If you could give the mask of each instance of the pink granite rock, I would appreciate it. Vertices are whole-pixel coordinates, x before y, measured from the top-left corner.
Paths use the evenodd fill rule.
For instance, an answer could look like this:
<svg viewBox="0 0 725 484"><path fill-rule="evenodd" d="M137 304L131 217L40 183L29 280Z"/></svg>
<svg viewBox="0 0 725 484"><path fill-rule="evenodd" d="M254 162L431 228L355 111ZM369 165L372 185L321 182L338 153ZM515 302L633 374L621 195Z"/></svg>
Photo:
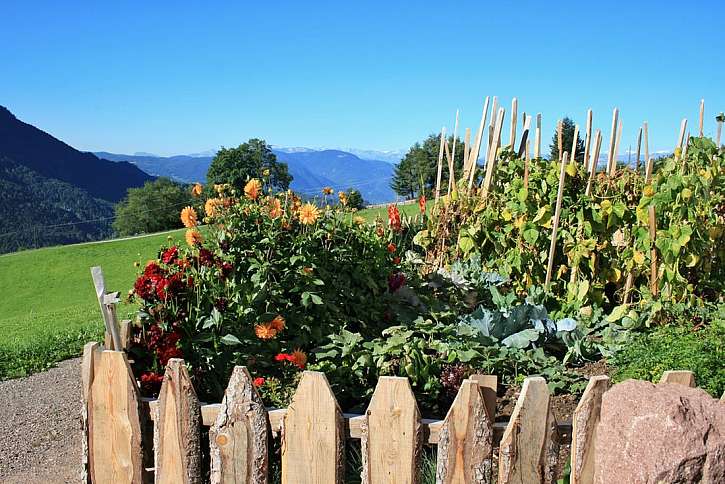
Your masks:
<svg viewBox="0 0 725 484"><path fill-rule="evenodd" d="M642 381L629 380L614 386L603 395L600 422L596 432L596 460L595 483L600 484L625 483L631 484L658 483L698 483L725 484L725 404L711 397L703 390L676 384L654 384Z"/></svg>

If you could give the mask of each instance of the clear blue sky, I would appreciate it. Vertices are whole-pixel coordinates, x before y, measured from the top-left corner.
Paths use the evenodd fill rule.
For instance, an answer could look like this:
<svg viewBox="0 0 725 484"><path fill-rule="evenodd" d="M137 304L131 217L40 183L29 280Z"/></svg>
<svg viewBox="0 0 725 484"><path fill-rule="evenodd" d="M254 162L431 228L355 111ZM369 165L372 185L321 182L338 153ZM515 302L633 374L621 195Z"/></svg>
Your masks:
<svg viewBox="0 0 725 484"><path fill-rule="evenodd" d="M0 102L21 118L81 149L121 152L188 153L237 144L253 136L281 146L328 146L385 149L401 149L446 125L451 129L456 107L462 110L462 126L476 127L485 95L498 95L508 107L512 96L519 98L519 111L543 113L545 147L549 142L556 120L567 114L583 125L586 108L594 109L595 127L603 128L607 141L613 106L621 108L624 130L622 150L634 142L640 122L649 120L652 150L673 148L681 118L686 116L695 132L700 97L706 100L706 133L714 133L714 113L725 110L724 4L720 2L434 2L346 2L305 4L288 2L98 2L3 0L0 4Z"/></svg>

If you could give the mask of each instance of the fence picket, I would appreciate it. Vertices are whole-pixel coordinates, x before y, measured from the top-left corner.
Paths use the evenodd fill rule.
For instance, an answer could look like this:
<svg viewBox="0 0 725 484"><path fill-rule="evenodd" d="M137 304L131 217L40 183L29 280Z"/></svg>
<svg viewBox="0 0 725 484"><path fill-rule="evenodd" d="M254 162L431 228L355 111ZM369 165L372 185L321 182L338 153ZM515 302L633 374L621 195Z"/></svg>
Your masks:
<svg viewBox="0 0 725 484"><path fill-rule="evenodd" d="M696 387L694 373L690 371L675 370L673 371L665 371L661 378L660 383L669 383L680 384L688 386L692 388Z"/></svg>
<svg viewBox="0 0 725 484"><path fill-rule="evenodd" d="M483 396L486 408L488 412L488 417L493 423L495 420L495 415L497 398L498 378L496 375L474 374L469 377L469 379L473 380L478 384Z"/></svg>
<svg viewBox="0 0 725 484"><path fill-rule="evenodd" d="M363 468L362 483L367 484L382 484L386 483L407 484L418 482L419 463L422 444L422 429L418 407L407 377L380 377L367 410L361 434L361 442L363 458Z"/></svg>
<svg viewBox="0 0 725 484"><path fill-rule="evenodd" d="M570 480L571 484L592 484L594 479L595 449L594 445L596 433L596 427L600 418L602 396L609 388L611 384L609 377L603 375L590 378L589 382L576 408L572 418L571 469Z"/></svg>
<svg viewBox="0 0 725 484"><path fill-rule="evenodd" d="M442 484L475 484L491 482L493 443L493 431L492 424L481 389L475 380L464 380L456 397L446 416L439 433L437 463L436 482Z"/></svg>
<svg viewBox="0 0 725 484"><path fill-rule="evenodd" d="M211 464L211 473L210 480L212 484L266 484L268 477L269 422L267 412L261 399L255 388L247 368L242 366L236 366L233 371L218 413L209 433Z"/></svg>
<svg viewBox="0 0 725 484"><path fill-rule="evenodd" d="M201 457L200 436L201 414L200 405L183 360L174 358L168 361L159 397L158 411L154 433L155 461L155 483L178 483L189 484L201 482Z"/></svg>
<svg viewBox="0 0 725 484"><path fill-rule="evenodd" d="M302 377L284 418L282 430L282 484L311 484L342 483L344 471L344 422L341 410L324 374L319 372L305 371Z"/></svg>
<svg viewBox="0 0 725 484"><path fill-rule="evenodd" d="M532 484L553 482L558 455L556 424L550 405L550 396L545 379L541 377L527 377L524 382L521 392L501 441L499 452L499 484L520 483Z"/></svg>
<svg viewBox="0 0 725 484"><path fill-rule="evenodd" d="M144 477L142 446L140 395L125 354L119 351L99 351L98 347L88 344L84 350L83 374L86 379L83 390L88 389L86 393L88 464L88 481L96 483L141 484Z"/></svg>

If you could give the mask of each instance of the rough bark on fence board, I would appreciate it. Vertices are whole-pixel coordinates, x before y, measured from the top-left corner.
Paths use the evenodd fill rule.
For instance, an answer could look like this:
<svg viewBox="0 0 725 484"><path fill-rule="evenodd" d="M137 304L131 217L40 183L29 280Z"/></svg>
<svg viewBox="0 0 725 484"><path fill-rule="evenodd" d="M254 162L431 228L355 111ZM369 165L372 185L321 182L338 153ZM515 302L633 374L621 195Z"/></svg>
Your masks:
<svg viewBox="0 0 725 484"><path fill-rule="evenodd" d="M361 441L363 464L362 484L402 484L417 483L422 442L422 428L418 407L407 378L399 377L381 377L378 383L366 412L365 422L361 425Z"/></svg>
<svg viewBox="0 0 725 484"><path fill-rule="evenodd" d="M554 474L558 458L558 450L556 424L550 404L550 396L545 379L541 377L530 377L525 380L519 397L501 441L499 452L499 484L520 483L533 484L554 482Z"/></svg>
<svg viewBox="0 0 725 484"><path fill-rule="evenodd" d="M141 440L141 415L140 396L125 354L117 351L104 351L99 353L87 345L88 353L93 355L92 373L89 366L87 372L84 364L84 375L92 379L87 401L88 421L88 472L92 483L106 483L111 482L121 484L128 483L141 484L144 475Z"/></svg>
<svg viewBox="0 0 725 484"><path fill-rule="evenodd" d="M261 399L255 388L251 377L246 367L236 366L233 371L215 421L209 432L211 463L211 484L266 484L268 477L268 454L269 424L267 412Z"/></svg>
<svg viewBox="0 0 725 484"><path fill-rule="evenodd" d="M192 484L201 483L201 460L200 437L201 414L199 402L182 359L173 358L168 361L158 401L157 416L154 429L155 467L155 483Z"/></svg>
<svg viewBox="0 0 725 484"><path fill-rule="evenodd" d="M475 374L468 377L477 383L482 394L488 414L489 420L494 423L495 419L497 397L498 380L496 375Z"/></svg>
<svg viewBox="0 0 725 484"><path fill-rule="evenodd" d="M324 374L319 372L305 371L302 377L284 418L281 435L282 449L282 484L338 484L343 482L344 468L344 418L334 395Z"/></svg>
<svg viewBox="0 0 725 484"><path fill-rule="evenodd" d="M684 370L676 370L674 371L665 371L662 376L660 383L681 384L693 388L695 387L695 378L694 374L690 371Z"/></svg>
<svg viewBox="0 0 725 484"><path fill-rule="evenodd" d="M487 484L491 482L493 441L493 429L481 390L474 380L464 380L453 403L446 416L439 433L437 461L436 482L440 484Z"/></svg>
<svg viewBox="0 0 725 484"><path fill-rule="evenodd" d="M81 479L84 484L91 484L91 478L89 470L88 425L88 402L94 375L94 367L102 350L99 344L95 342L91 342L84 345L83 356L81 366L82 388L82 409L81 413L82 431L82 475Z"/></svg>
<svg viewBox="0 0 725 484"><path fill-rule="evenodd" d="M612 386L609 377L601 375L591 377L587 386L574 412L572 419L571 469L570 480L571 484L593 484L594 475L596 450L594 446L596 435L596 428L600 419L602 396Z"/></svg>

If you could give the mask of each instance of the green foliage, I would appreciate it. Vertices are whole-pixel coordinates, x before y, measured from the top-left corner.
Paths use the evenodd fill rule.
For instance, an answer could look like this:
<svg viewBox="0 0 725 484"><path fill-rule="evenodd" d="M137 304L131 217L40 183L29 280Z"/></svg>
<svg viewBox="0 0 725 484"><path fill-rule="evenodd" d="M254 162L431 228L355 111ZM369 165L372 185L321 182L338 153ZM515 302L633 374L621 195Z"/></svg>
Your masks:
<svg viewBox="0 0 725 484"><path fill-rule="evenodd" d="M574 121L567 117L562 120L562 147L564 152L568 152L571 159L571 154L574 138L575 125ZM559 160L558 137L558 131L555 130L550 147L550 160ZM576 161L583 164L584 158L584 143L578 133L577 135L576 148Z"/></svg>
<svg viewBox="0 0 725 484"><path fill-rule="evenodd" d="M169 179L161 177L153 181L146 182L143 187L129 189L126 198L117 204L115 208L116 216L112 226L119 236L126 236L164 231L184 227L177 212L183 207L195 205L196 201L193 197L188 186L180 184Z"/></svg>
<svg viewBox="0 0 725 484"><path fill-rule="evenodd" d="M349 189L345 192L347 199L347 203L346 208L356 210L360 210L365 208L365 202L359 190L353 189Z"/></svg>
<svg viewBox="0 0 725 484"><path fill-rule="evenodd" d="M616 381L620 381L631 378L658 381L664 371L680 369L690 370L695 373L697 386L704 389L714 397L719 398L725 391L725 327L725 308L720 307L719 312L713 315L711 322L698 329L694 328L689 324L672 324L658 327L648 333L631 336L631 339L615 357L612 362L617 368L614 376Z"/></svg>
<svg viewBox="0 0 725 484"><path fill-rule="evenodd" d="M440 136L432 133L422 143L415 143L396 167L391 186L398 195L411 199L416 198L422 195L430 196L435 187L437 174L438 157L440 148ZM463 166L463 143L456 137L456 150L454 168L456 174L460 174ZM442 174L441 189L445 194L448 186L449 173L447 159L444 154ZM453 138L452 136L448 138L449 151L453 149Z"/></svg>
<svg viewBox="0 0 725 484"><path fill-rule="evenodd" d="M255 178L260 179L265 176L265 171L269 170L268 181L275 190L287 190L292 180L286 163L277 162L276 156L264 140L254 138L234 148L221 148L212 161L207 174L207 183L212 184L223 184L228 183L241 192L248 179Z"/></svg>

